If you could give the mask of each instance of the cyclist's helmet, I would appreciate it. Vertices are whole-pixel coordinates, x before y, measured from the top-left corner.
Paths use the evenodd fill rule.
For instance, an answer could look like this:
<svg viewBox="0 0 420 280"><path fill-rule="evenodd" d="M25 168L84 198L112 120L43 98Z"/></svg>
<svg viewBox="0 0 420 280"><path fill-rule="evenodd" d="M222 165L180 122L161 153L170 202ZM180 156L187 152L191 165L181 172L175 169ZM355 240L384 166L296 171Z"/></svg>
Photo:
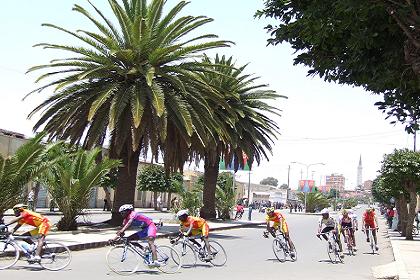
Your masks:
<svg viewBox="0 0 420 280"><path fill-rule="evenodd" d="M17 204L13 206L13 210L15 211L19 211L20 212L24 210L24 209L28 209L28 205L20 203L21 204Z"/></svg>
<svg viewBox="0 0 420 280"><path fill-rule="evenodd" d="M121 206L120 205L119 212L121 214L122 214L126 213L130 211L133 211L134 209L133 205L129 204L125 204Z"/></svg>
<svg viewBox="0 0 420 280"><path fill-rule="evenodd" d="M327 208L323 208L325 209L322 209L320 213L322 214L320 215L329 215L329 210Z"/></svg>
<svg viewBox="0 0 420 280"><path fill-rule="evenodd" d="M272 213L275 211L274 207L268 207L267 206L266 211L267 214Z"/></svg>
<svg viewBox="0 0 420 280"><path fill-rule="evenodd" d="M180 220L187 217L188 215L188 210L182 209L184 210L179 210L176 215L179 220L180 218Z"/></svg>
<svg viewBox="0 0 420 280"><path fill-rule="evenodd" d="M342 215L348 215L349 214L349 210L345 209L342 211Z"/></svg>

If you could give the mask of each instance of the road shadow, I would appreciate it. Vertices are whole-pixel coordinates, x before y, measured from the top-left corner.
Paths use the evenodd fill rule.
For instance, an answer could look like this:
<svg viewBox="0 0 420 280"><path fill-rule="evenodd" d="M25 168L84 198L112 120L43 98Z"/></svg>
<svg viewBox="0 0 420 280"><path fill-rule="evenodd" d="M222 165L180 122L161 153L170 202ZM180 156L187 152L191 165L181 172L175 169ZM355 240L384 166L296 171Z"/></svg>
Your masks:
<svg viewBox="0 0 420 280"><path fill-rule="evenodd" d="M333 262L329 259L325 259L323 260L319 260L318 263L327 263L333 265L340 264L344 264L344 262L339 262L335 263Z"/></svg>
<svg viewBox="0 0 420 280"><path fill-rule="evenodd" d="M289 262L292 263L297 261L292 261L292 260L287 258L284 262L279 261L277 258L269 258L267 259L266 260L266 261L274 263L278 263L282 264L280 263L285 263Z"/></svg>
<svg viewBox="0 0 420 280"><path fill-rule="evenodd" d="M215 233L210 233L209 236L210 238L217 239L226 239L230 240L239 239L243 239L243 237L239 236L228 235Z"/></svg>

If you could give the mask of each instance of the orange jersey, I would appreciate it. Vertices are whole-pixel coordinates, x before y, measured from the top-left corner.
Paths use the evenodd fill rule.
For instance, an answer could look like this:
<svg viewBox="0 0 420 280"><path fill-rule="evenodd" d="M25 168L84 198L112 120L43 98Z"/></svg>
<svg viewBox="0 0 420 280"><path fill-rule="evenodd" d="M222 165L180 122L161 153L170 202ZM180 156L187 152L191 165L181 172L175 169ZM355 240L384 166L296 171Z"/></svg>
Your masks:
<svg viewBox="0 0 420 280"><path fill-rule="evenodd" d="M44 223L48 223L49 222L47 218L35 212L27 210L23 210L20 216L21 218L18 223L21 225L25 224L30 225L36 227L38 227Z"/></svg>
<svg viewBox="0 0 420 280"><path fill-rule="evenodd" d="M269 216L267 213L266 218L266 220L267 222L272 221L270 222L280 223L281 220L285 221L284 217L279 211L275 211L273 216Z"/></svg>
<svg viewBox="0 0 420 280"><path fill-rule="evenodd" d="M185 222L181 222L181 226L188 228L192 223L192 229L199 229L203 227L206 223L206 220L203 219L199 217L188 216L187 220Z"/></svg>

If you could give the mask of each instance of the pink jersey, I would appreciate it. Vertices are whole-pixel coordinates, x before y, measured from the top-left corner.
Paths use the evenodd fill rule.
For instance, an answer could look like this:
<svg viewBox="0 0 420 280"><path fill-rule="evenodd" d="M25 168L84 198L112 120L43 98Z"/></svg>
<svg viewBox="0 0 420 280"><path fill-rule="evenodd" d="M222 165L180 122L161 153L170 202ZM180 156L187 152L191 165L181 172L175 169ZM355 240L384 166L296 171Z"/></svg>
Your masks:
<svg viewBox="0 0 420 280"><path fill-rule="evenodd" d="M123 225L127 224L129 220L133 220L133 221L131 225L144 228L150 226L148 225L153 224L153 220L150 218L144 215L134 211L133 211L124 219L123 224Z"/></svg>

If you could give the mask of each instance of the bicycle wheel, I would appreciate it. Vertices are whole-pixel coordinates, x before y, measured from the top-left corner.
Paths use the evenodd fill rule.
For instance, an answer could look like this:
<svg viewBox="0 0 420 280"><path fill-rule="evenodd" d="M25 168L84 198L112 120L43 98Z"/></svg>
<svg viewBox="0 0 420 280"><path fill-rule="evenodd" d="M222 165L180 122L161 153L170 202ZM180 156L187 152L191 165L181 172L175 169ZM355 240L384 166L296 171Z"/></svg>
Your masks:
<svg viewBox="0 0 420 280"><path fill-rule="evenodd" d="M215 266L223 266L227 261L227 255L225 250L221 244L219 242L215 241L209 241L210 249L211 250L210 254L212 257L213 258L209 261Z"/></svg>
<svg viewBox="0 0 420 280"><path fill-rule="evenodd" d="M139 264L141 260L139 255L132 249L124 245L120 245L113 247L111 247L106 256L107 266L114 272L121 275L128 275L133 273L137 271Z"/></svg>
<svg viewBox="0 0 420 280"><path fill-rule="evenodd" d="M6 269L12 266L18 261L19 257L19 251L18 247L14 244L9 243L4 241L0 241L0 270Z"/></svg>
<svg viewBox="0 0 420 280"><path fill-rule="evenodd" d="M180 255L183 269L184 268L190 268L195 266L197 262L197 255L195 251L193 246L191 244L180 242L181 243L174 244L173 247L178 253Z"/></svg>
<svg viewBox="0 0 420 280"><path fill-rule="evenodd" d="M42 248L40 265L45 269L55 271L63 269L69 265L71 261L71 253L68 247L61 243L57 242L46 242Z"/></svg>
<svg viewBox="0 0 420 280"><path fill-rule="evenodd" d="M162 246L157 246L156 248L157 256L157 260L160 264L159 270L165 273L169 274L176 273L180 268L182 263L181 262L182 260L180 256L177 251L173 248L169 246L164 245Z"/></svg>
<svg viewBox="0 0 420 280"><path fill-rule="evenodd" d="M273 241L272 245L273 251L277 259L281 262L285 262L287 255L282 245L280 240L276 238Z"/></svg>
<svg viewBox="0 0 420 280"><path fill-rule="evenodd" d="M373 254L375 254L375 246L374 239L372 231L371 230L369 235L370 237L370 245L372 253Z"/></svg>

